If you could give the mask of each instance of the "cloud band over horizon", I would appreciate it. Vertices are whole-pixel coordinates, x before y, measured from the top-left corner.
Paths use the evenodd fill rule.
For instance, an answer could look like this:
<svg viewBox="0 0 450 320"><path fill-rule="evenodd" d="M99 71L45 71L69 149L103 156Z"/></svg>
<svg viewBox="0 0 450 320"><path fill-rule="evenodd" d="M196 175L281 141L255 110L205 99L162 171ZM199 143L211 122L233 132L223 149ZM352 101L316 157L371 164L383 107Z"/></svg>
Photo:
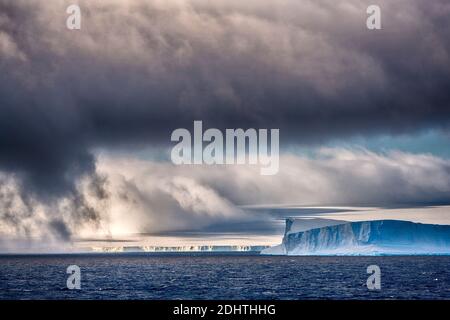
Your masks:
<svg viewBox="0 0 450 320"><path fill-rule="evenodd" d="M336 148L322 149L329 141L382 136L414 136L430 129L450 141L450 4L446 0L377 1L382 9L383 29L373 32L365 28L367 1L258 0L242 1L175 0L171 1L109 0L75 1L82 9L82 30L72 31L65 29L66 8L72 1L0 0L0 154L2 226L23 235L39 233L39 221L60 237L69 239L77 231L77 225L95 226L95 230L109 230L111 210L123 208L126 196L136 201L136 220L147 231L166 232L169 219L180 224L175 229L209 225L248 217L238 206L270 201L312 204L399 204L418 205L450 203L449 160L432 154L400 152L389 146L385 152ZM210 128L279 128L282 159L279 176L271 180L253 176L251 168L177 168L166 162L146 161L146 170L126 179L140 163L137 155L142 149L165 150L170 146L170 133L177 128L190 128L194 120L201 120ZM106 165L96 150L114 151L127 149L129 161L122 167L108 161L115 171L104 170ZM294 155L305 147L320 150L317 156ZM141 175L148 177L147 183L137 178ZM130 188L125 195L117 190Z"/></svg>

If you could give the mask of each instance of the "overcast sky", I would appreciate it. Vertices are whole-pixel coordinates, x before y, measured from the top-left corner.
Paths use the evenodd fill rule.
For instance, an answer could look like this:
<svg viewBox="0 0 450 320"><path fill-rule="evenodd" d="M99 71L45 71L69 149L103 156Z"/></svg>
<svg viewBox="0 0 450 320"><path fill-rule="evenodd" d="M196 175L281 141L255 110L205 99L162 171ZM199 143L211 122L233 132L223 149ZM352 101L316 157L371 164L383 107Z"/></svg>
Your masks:
<svg viewBox="0 0 450 320"><path fill-rule="evenodd" d="M240 206L269 204L401 206L444 205L450 202L450 3L446 0L376 0L382 11L382 30L366 29L366 7L375 1L357 0L320 1L316 0L181 1L101 0L78 1L0 0L0 234L6 237L54 237L61 240L93 235L114 236L121 233L169 234L177 231L208 232L212 231L241 232L247 226L260 224L259 233L278 232L267 223L273 217L265 211L258 216ZM170 133L177 128L192 128L193 120L202 120L205 127L226 128L280 128L280 172L277 176L261 177L258 168L244 166L206 167L173 166L170 161ZM78 2L82 15L82 30L66 29L66 7Z"/></svg>

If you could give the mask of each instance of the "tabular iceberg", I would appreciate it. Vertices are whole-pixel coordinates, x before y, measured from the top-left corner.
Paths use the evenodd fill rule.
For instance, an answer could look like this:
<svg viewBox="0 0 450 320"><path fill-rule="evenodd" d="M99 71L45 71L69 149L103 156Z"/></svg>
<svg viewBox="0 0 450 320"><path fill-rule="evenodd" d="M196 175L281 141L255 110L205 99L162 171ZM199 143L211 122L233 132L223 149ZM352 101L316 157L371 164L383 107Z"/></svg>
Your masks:
<svg viewBox="0 0 450 320"><path fill-rule="evenodd" d="M332 220L318 221L322 219L315 219L314 224L320 226L311 228L301 228L302 220L286 219L286 230L281 244L277 246L266 249L260 253L265 254L298 255L420 255L450 254L450 226L417 223L395 220L379 220L373 221L351 222ZM311 225L311 221L307 221L306 226ZM297 230L291 230L297 224Z"/></svg>

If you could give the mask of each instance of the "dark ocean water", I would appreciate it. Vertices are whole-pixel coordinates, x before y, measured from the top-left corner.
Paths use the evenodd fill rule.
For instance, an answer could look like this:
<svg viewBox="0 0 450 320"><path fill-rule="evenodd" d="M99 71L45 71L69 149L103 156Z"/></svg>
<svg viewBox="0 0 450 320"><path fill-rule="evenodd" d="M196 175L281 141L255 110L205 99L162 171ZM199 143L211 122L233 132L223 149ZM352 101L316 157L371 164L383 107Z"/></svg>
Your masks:
<svg viewBox="0 0 450 320"><path fill-rule="evenodd" d="M450 256L379 257L283 257L248 255L163 255L121 254L93 255L8 256L0 256L0 299L450 299ZM371 291L366 288L367 277L366 268L374 263L381 268L381 291ZM70 265L78 265L81 269L81 290L67 290L66 285L66 268Z"/></svg>

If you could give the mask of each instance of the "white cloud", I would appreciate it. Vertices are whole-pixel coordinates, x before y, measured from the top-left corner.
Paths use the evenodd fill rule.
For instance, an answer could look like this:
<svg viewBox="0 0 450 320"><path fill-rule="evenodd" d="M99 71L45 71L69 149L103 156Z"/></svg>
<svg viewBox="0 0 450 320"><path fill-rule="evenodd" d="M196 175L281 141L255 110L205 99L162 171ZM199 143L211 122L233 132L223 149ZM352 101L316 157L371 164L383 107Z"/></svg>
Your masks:
<svg viewBox="0 0 450 320"><path fill-rule="evenodd" d="M288 204L326 206L324 205L370 205L420 204L438 202L448 202L450 193L450 161L429 155L417 155L399 152L393 152L386 154L377 154L366 150L332 149L321 149L313 158L291 155L281 156L280 174L274 176L266 177L259 174L257 166L176 166L166 163L124 158L100 157L98 161L98 168L101 173L109 177L112 193L123 196L113 198L133 204L133 212L141 212L135 224L145 227L149 232L187 228L193 229L229 219L250 219L245 212L237 208L243 205ZM117 214L117 223L128 219L123 215Z"/></svg>
<svg viewBox="0 0 450 320"><path fill-rule="evenodd" d="M163 233L182 230L201 230L210 226L223 223L251 223L258 220L268 222L272 218L266 213L253 215L241 205L289 204L321 206L371 204L377 206L399 204L414 204L450 201L450 160L427 155L417 155L399 152L380 154L361 149L338 149L321 149L312 157L285 154L281 157L279 174L272 176L260 176L258 166L239 165L219 166L175 166L166 162L159 162L107 155L99 155L97 161L97 175L106 179L100 185L105 196L98 196L98 183L87 177L78 183L79 198L64 198L52 205L41 203L35 199L22 197L20 187L12 176L2 176L0 217L2 221L0 231L1 237L63 239L65 233L72 237L119 237L124 234L143 233ZM427 217L434 222L432 215L419 208L410 211L411 220ZM360 213L357 218L362 219L367 212L367 218L373 218L373 210ZM400 216L408 218L408 211L404 210ZM384 217L389 218L389 210Z"/></svg>

